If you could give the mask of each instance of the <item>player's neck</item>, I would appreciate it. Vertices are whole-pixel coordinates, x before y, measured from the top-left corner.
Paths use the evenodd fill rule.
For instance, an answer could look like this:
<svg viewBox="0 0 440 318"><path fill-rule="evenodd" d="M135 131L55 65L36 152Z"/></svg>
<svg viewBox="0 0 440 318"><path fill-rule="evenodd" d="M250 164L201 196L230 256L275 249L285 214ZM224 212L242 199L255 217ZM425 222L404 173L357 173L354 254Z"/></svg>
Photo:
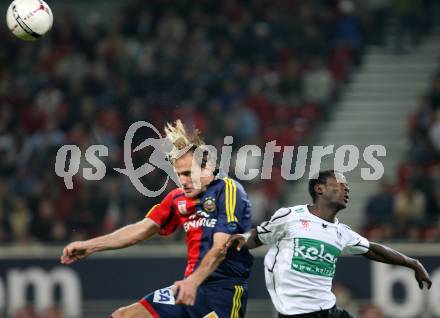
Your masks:
<svg viewBox="0 0 440 318"><path fill-rule="evenodd" d="M323 202L318 201L313 204L314 205L309 205L308 208L310 212L311 213L316 216L328 222L334 223L335 221L336 216L337 212L333 207Z"/></svg>
<svg viewBox="0 0 440 318"><path fill-rule="evenodd" d="M206 176L206 180L204 180L204 185L202 187L202 191L201 193L205 192L210 184L215 180L215 176L213 174L211 175L207 177Z"/></svg>

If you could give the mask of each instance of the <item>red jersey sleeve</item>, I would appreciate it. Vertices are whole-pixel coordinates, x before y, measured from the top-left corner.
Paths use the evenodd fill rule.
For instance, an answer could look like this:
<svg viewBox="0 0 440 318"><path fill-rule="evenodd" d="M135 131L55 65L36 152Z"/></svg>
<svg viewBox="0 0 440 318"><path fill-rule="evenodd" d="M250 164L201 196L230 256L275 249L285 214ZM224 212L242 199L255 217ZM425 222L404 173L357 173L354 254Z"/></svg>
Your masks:
<svg viewBox="0 0 440 318"><path fill-rule="evenodd" d="M146 215L145 217L150 219L159 225L160 229L159 234L162 235L169 235L173 233L180 225L180 220L174 209L173 204L173 190L162 200L162 202L153 206Z"/></svg>

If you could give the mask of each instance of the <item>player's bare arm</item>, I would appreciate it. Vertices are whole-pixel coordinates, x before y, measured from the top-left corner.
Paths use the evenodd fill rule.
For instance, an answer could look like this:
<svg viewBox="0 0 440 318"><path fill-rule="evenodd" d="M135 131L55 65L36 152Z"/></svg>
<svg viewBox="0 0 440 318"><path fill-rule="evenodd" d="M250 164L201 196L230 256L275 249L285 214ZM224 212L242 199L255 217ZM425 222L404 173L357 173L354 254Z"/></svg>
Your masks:
<svg viewBox="0 0 440 318"><path fill-rule="evenodd" d="M159 231L159 226L150 219L146 218L134 224L128 225L112 233L98 237L85 241L80 241L72 242L63 249L63 253L60 259L62 264L70 264L76 261L83 259L96 252L107 250L124 248L138 243L148 239Z"/></svg>
<svg viewBox="0 0 440 318"><path fill-rule="evenodd" d="M195 272L190 275L187 279L175 282L173 287L174 293L178 295L176 300L176 304L194 305L197 289L203 282L219 265L226 257L224 247L230 236L229 234L218 232L214 234L213 246L211 248L202 260L200 265Z"/></svg>
<svg viewBox="0 0 440 318"><path fill-rule="evenodd" d="M250 230L250 231L243 234L237 234L231 235L227 241L224 246L225 251L232 246L236 246L237 251L241 250L243 246L247 247L249 249L254 249L264 244L259 240L257 231L255 228Z"/></svg>
<svg viewBox="0 0 440 318"><path fill-rule="evenodd" d="M380 262L394 265L398 265L410 268L414 270L415 274L415 278L418 283L420 288L423 289L424 281L427 285L427 288L430 289L432 284L431 280L428 273L422 264L416 259L411 258L395 250L383 245L371 242L370 244L369 250L364 256L372 260Z"/></svg>

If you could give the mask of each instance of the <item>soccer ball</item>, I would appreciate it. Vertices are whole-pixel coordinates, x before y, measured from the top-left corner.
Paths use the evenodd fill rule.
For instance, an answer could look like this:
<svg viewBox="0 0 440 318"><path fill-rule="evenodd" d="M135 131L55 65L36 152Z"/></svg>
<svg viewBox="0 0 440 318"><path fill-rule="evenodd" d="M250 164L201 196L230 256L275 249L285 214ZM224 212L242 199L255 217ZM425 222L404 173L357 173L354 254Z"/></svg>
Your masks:
<svg viewBox="0 0 440 318"><path fill-rule="evenodd" d="M41 0L14 0L8 8L6 18L8 27L14 35L21 39L29 41L36 40L49 31L53 23L53 16L50 8L47 3Z"/></svg>

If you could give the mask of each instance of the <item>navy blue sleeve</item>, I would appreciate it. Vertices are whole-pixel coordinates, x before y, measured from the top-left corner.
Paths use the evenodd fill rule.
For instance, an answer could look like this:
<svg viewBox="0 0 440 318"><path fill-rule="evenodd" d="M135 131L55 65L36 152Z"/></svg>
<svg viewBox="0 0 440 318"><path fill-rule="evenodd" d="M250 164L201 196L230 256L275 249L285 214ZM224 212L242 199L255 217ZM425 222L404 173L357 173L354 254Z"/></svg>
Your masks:
<svg viewBox="0 0 440 318"><path fill-rule="evenodd" d="M246 194L240 184L229 178L224 178L222 183L220 185L217 208L217 223L214 232L221 232L229 234L243 233L244 232L250 230L252 222L251 221L251 209L249 201Z"/></svg>

